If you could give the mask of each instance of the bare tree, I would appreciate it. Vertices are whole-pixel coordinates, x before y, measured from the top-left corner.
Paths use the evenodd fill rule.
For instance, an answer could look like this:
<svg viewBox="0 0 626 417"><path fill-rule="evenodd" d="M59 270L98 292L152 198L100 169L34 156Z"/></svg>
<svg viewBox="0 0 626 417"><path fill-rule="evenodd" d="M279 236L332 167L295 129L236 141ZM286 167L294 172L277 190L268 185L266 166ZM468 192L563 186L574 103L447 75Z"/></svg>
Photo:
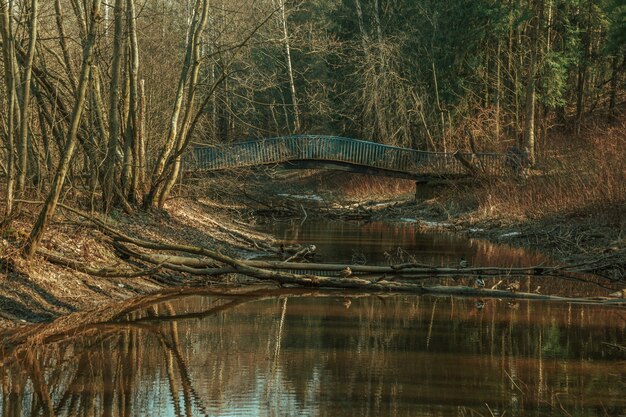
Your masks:
<svg viewBox="0 0 626 417"><path fill-rule="evenodd" d="M115 0L114 9L114 20L113 43L111 70L111 77L109 87L109 109L108 113L109 125L106 159L105 160L105 170L103 187L102 192L104 206L104 210L108 211L111 207L113 203L115 194L114 189L116 186L116 164L118 159L117 152L121 129L120 122L120 111L119 107L120 99L120 85L123 49L122 45L123 29L123 0Z"/></svg>
<svg viewBox="0 0 626 417"><path fill-rule="evenodd" d="M208 0L196 0L192 16L191 23L188 28L185 53L178 84L175 101L171 113L167 138L155 165L151 187L144 199L144 208L151 208L157 200L161 206L165 198L163 192L167 187L166 182L170 176L167 168L172 169L180 156L172 158L172 154L181 136L179 121L185 95L185 87L188 91L185 102L185 114L191 117L194 101L200 63L199 57L201 45L201 36L206 26L208 19ZM182 125L183 131L189 120L185 120Z"/></svg>
<svg viewBox="0 0 626 417"><path fill-rule="evenodd" d="M91 5L88 34L83 47L83 56L79 81L71 116L69 129L67 133L62 157L57 169L50 191L23 249L24 254L27 258L31 258L37 250L40 243L54 213L67 175L77 142L77 137L85 102L94 46L96 41L97 27L102 18L100 12L101 0L92 0Z"/></svg>
<svg viewBox="0 0 626 417"><path fill-rule="evenodd" d="M3 44L3 54L5 78L7 93L7 121L6 125L7 151L7 191L5 211L7 219L13 211L15 179L14 143L16 100L16 75L15 70L16 66L15 45L15 41L12 26L12 2L0 1L0 14L1 12L0 28Z"/></svg>
<svg viewBox="0 0 626 417"><path fill-rule="evenodd" d="M28 49L24 65L24 77L22 89L21 107L19 137L19 175L17 185L18 194L23 194L25 186L27 172L28 152L29 109L30 107L31 83L33 62L36 49L37 35L38 0L31 0L29 13L30 17L29 21L30 25Z"/></svg>

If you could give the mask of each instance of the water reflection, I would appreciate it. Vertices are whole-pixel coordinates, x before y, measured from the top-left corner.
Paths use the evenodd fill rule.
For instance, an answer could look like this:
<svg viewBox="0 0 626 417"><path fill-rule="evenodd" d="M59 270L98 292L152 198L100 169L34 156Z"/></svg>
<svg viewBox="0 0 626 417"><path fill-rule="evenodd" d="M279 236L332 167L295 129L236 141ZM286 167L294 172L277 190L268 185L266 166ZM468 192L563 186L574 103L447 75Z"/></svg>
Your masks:
<svg viewBox="0 0 626 417"><path fill-rule="evenodd" d="M548 260L538 252L504 245L497 245L481 239L469 239L463 234L420 229L416 223L404 223L372 222L361 224L354 222L330 221L321 221L314 219L302 223L287 223L272 224L271 232L288 243L315 244L323 259L335 262L350 262L355 254L361 254L368 264L387 264L389 257L409 256L420 262L436 265L457 266L461 255L472 265L494 265L506 267L516 267L536 265L544 263Z"/></svg>
<svg viewBox="0 0 626 417"><path fill-rule="evenodd" d="M444 298L409 296L342 296L291 291L280 296L258 294L254 297L185 296L129 313L116 322L91 326L53 343L37 344L35 340L7 352L2 370L2 416L38 415L171 416L217 415L222 416L465 416L477 415L516 416L617 416L626 413L625 355L605 343L624 344L626 327L623 311L598 306Z"/></svg>
<svg viewBox="0 0 626 417"><path fill-rule="evenodd" d="M302 224L290 222L272 224L271 232L287 243L315 244L322 262L343 263L366 263L372 265L387 265L391 263L416 262L440 266L457 267L462 256L471 266L521 267L555 265L549 258L534 250L493 243L482 239L469 239L463 234L422 229L415 223L389 223L380 221L361 224L354 222L332 221L313 219ZM576 279L556 279L552 277L514 277L520 281L520 291L533 292L539 288L540 292L546 294L577 297L585 296L604 296L617 289L610 290L596 283L606 284L606 280L598 279L594 277L585 277L583 281ZM469 280L456 280L439 278L429 283L452 285L469 285ZM505 288L508 277L504 276L495 278L485 279L486 286L491 287L502 280L501 288Z"/></svg>

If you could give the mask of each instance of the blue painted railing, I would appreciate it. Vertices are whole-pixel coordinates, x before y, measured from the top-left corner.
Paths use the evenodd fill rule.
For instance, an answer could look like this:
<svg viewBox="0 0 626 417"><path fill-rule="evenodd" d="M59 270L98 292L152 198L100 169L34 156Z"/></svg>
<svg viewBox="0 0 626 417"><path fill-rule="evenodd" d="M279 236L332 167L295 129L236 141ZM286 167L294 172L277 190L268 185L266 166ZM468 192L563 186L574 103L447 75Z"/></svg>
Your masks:
<svg viewBox="0 0 626 417"><path fill-rule="evenodd" d="M295 135L209 146L194 146L184 159L186 169L193 171L200 170L217 170L301 161L330 161L407 174L424 175L450 175L467 173L467 168L451 153L421 151L342 137L314 135ZM479 171L491 175L498 175L505 172L506 155L497 153L460 153L461 156Z"/></svg>

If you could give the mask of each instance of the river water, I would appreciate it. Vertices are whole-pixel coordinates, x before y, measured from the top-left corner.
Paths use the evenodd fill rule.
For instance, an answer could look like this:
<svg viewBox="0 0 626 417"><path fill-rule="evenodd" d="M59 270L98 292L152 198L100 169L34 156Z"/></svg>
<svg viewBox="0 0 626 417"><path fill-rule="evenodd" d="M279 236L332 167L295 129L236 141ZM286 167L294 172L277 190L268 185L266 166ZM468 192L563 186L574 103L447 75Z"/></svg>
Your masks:
<svg viewBox="0 0 626 417"><path fill-rule="evenodd" d="M1 416L42 415L177 416L626 416L626 354L614 346L626 343L626 311L595 305L407 295L372 295L288 289L223 296L202 292L158 299L124 313L108 323L91 326L47 340L43 345L12 347L10 356L3 358ZM526 265L547 262L540 255L447 234L418 232L413 225L323 223L298 225L282 224L273 231L287 242L315 243L324 261L381 263L407 258L439 264L455 263L461 255L475 264ZM580 283L523 281L524 286L560 289L567 294L581 292Z"/></svg>

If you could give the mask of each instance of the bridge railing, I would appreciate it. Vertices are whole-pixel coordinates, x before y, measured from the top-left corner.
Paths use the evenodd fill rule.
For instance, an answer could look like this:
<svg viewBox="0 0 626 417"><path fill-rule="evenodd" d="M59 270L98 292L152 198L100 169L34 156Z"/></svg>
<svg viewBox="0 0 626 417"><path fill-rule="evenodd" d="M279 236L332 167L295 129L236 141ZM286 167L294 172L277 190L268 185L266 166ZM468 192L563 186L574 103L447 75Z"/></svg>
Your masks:
<svg viewBox="0 0 626 417"><path fill-rule="evenodd" d="M466 170L462 163L451 153L421 151L342 137L310 135L296 135L263 139L212 146L195 146L183 161L189 170L213 170L283 163L303 160L339 162L391 171L414 174L464 174ZM496 175L505 173L506 155L494 153L461 153L462 157L485 174Z"/></svg>

